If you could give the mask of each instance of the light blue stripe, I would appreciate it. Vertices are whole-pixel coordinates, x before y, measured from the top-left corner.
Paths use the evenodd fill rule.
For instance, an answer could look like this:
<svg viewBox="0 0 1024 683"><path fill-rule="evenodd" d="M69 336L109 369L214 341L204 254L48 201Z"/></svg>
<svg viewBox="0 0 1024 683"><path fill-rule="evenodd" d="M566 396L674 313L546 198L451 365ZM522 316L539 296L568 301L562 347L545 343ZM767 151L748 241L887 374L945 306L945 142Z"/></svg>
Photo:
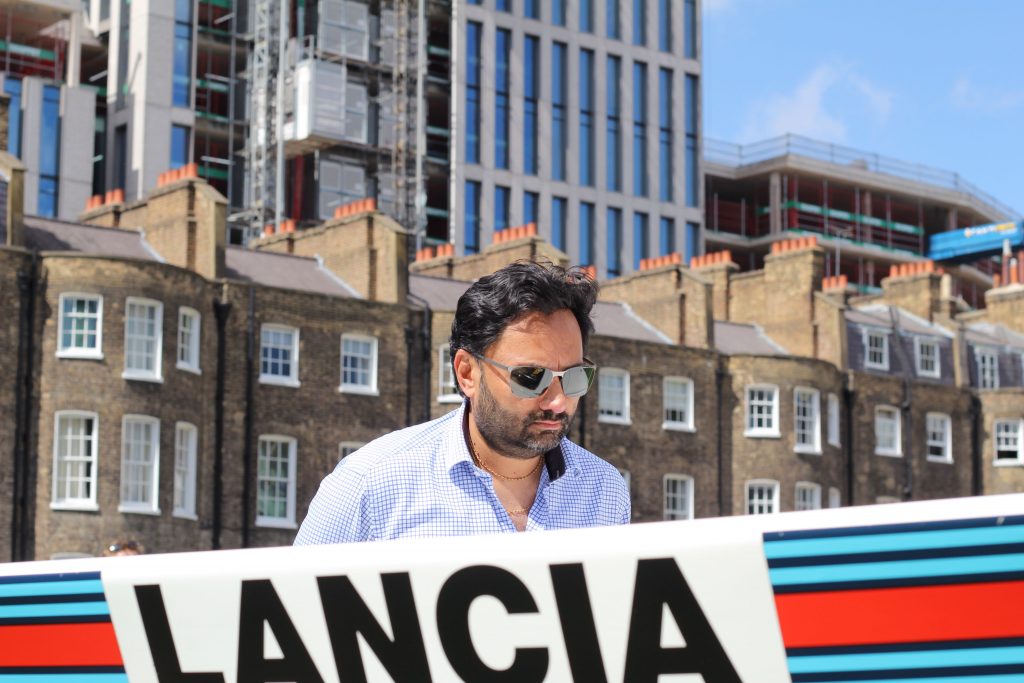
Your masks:
<svg viewBox="0 0 1024 683"><path fill-rule="evenodd" d="M0 618L52 617L98 615L109 615L109 605L105 602L82 602L78 603L53 603L9 605L0 606Z"/></svg>
<svg viewBox="0 0 1024 683"><path fill-rule="evenodd" d="M128 676L123 673L101 673L67 674L0 674L0 683L128 683Z"/></svg>
<svg viewBox="0 0 1024 683"><path fill-rule="evenodd" d="M791 674L894 669L909 669L933 667L1015 664L1024 663L1024 647L969 648L950 650L923 650L903 652L865 653L835 655L823 655L793 656L788 658L788 666Z"/></svg>
<svg viewBox="0 0 1024 683"><path fill-rule="evenodd" d="M1024 525L1009 525L999 527L891 533L873 535L769 541L764 544L766 557L772 559L838 554L913 550L954 547L969 547L1024 542Z"/></svg>
<svg viewBox="0 0 1024 683"><path fill-rule="evenodd" d="M1024 553L1002 555L955 558L940 558L891 562L861 563L769 569L771 583L775 586L780 586L809 583L821 583L947 576L1020 571L1024 571Z"/></svg>
<svg viewBox="0 0 1024 683"><path fill-rule="evenodd" d="M882 680L870 679L844 680L843 683L1022 683L1021 674L1001 674L999 675L979 675L948 677L942 677L887 679Z"/></svg>
<svg viewBox="0 0 1024 683"><path fill-rule="evenodd" d="M96 579L88 580L61 581L22 583L0 584L0 598L7 597L62 595L90 593L103 593L102 581Z"/></svg>

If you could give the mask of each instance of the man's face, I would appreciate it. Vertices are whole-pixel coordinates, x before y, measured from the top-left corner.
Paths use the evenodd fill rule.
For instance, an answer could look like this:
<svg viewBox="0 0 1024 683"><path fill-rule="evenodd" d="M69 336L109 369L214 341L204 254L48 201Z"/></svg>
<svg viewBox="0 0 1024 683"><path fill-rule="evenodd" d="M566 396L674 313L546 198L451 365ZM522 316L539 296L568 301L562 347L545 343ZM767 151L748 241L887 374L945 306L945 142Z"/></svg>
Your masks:
<svg viewBox="0 0 1024 683"><path fill-rule="evenodd" d="M473 358L476 375L480 378L471 397L471 417L489 447L508 457L531 458L550 450L567 434L578 405L579 398L567 398L563 393L560 379L556 378L541 396L533 399L524 399L513 395L509 388L508 372ZM508 326L496 342L484 352L485 356L508 366L540 366L556 371L583 364L582 336L576 318L566 309L547 315L535 312L521 317Z"/></svg>

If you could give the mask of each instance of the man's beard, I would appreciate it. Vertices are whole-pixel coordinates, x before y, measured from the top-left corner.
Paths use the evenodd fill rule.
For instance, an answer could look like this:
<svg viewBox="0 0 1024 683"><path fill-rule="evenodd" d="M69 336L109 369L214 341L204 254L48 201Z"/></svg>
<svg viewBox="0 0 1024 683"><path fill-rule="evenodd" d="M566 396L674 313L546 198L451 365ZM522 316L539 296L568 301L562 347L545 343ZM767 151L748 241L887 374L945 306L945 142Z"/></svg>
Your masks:
<svg viewBox="0 0 1024 683"><path fill-rule="evenodd" d="M486 382L482 381L476 399L471 405L471 413L481 436L489 448L504 456L515 458L528 459L545 453L555 447L568 432L572 421L572 415L565 413L557 414L552 411L537 411L528 415L524 418L503 409L494 398L487 388ZM530 428L533 423L540 420L561 422L561 427L557 430L530 433Z"/></svg>

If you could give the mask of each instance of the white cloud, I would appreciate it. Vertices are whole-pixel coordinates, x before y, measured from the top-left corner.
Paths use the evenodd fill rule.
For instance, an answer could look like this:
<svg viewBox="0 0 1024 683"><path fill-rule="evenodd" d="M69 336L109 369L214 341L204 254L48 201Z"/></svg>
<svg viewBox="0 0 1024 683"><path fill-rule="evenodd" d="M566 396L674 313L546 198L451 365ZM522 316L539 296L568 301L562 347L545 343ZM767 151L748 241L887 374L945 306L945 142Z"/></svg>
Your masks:
<svg viewBox="0 0 1024 683"><path fill-rule="evenodd" d="M852 70L848 65L821 64L789 93L777 94L754 103L740 137L743 142L752 142L791 133L837 143L845 142L847 137L847 123L840 114L833 113L830 101L840 97L846 102L852 99L855 105L840 108L841 113L868 111L879 123L884 123L892 109L893 95Z"/></svg>
<svg viewBox="0 0 1024 683"><path fill-rule="evenodd" d="M961 109L987 111L1001 111L1015 108L1024 104L1024 91L1018 90L1003 90L982 87L974 83L966 76L960 76L954 83L950 92L950 98L954 106Z"/></svg>

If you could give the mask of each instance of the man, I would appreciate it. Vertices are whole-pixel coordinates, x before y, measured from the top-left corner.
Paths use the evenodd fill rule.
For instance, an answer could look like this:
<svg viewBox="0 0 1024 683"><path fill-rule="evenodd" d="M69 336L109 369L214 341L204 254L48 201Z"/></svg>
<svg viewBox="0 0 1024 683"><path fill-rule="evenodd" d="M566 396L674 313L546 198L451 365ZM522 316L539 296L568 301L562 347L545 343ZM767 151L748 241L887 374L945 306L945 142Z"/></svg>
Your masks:
<svg viewBox="0 0 1024 683"><path fill-rule="evenodd" d="M385 435L345 458L322 483L295 540L296 545L387 539L415 536L463 535L629 523L630 497L618 470L566 438L580 398L590 388L596 369L583 355L593 326L589 316L597 295L597 285L580 271L520 261L478 280L458 301L450 342L453 369L458 389L466 399L461 408L437 420Z"/></svg>

